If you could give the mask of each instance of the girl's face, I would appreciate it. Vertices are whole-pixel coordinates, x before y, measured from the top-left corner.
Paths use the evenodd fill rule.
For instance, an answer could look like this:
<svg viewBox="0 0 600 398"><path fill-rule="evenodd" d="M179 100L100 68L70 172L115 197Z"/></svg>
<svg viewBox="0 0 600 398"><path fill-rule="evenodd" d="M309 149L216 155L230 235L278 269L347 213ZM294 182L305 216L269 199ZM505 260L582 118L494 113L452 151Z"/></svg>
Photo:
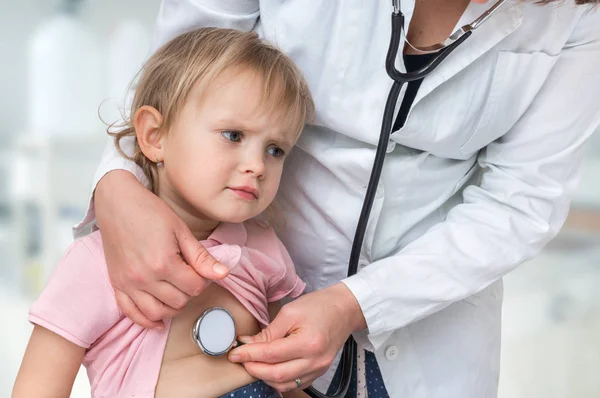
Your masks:
<svg viewBox="0 0 600 398"><path fill-rule="evenodd" d="M162 139L164 166L159 168L159 195L172 205L184 220L188 217L200 220L212 220L222 222L242 222L258 215L273 201L279 186L284 160L295 144L297 135L288 119L259 105L264 87L262 80L252 73L232 70L223 73L209 84L201 95L199 87L192 89L184 106L168 133Z"/></svg>

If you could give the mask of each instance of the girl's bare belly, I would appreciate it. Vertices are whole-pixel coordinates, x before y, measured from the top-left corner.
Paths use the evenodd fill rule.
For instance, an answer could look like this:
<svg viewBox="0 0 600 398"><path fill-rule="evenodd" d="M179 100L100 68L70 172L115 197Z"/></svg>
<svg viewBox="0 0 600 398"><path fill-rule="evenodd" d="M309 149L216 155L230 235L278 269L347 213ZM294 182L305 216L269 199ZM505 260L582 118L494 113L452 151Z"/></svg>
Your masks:
<svg viewBox="0 0 600 398"><path fill-rule="evenodd" d="M168 398L172 397L185 398L213 398L255 381L245 370L242 365L229 362L227 356L213 357L204 354L192 339L191 330L194 322L206 309L217 306L225 308L231 313L235 321L237 335L252 335L258 333L260 329L258 322L233 295L217 284L213 283L209 285L201 295L192 299L181 313L172 319L155 393L155 398Z"/></svg>

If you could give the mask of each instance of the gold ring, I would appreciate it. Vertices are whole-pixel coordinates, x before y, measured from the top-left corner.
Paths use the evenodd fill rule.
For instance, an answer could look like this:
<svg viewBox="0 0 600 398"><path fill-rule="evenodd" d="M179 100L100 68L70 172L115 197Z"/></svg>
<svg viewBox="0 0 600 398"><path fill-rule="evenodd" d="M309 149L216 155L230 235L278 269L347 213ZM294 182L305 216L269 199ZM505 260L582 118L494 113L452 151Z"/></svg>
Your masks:
<svg viewBox="0 0 600 398"><path fill-rule="evenodd" d="M297 378L294 380L298 388L301 388L302 384L302 382L300 378Z"/></svg>

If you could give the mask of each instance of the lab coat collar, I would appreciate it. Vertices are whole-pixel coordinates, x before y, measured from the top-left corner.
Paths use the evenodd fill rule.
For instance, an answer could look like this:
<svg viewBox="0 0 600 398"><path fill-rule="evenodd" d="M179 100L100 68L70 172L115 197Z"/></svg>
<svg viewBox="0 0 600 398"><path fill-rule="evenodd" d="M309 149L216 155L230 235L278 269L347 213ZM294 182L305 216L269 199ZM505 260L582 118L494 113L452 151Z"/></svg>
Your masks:
<svg viewBox="0 0 600 398"><path fill-rule="evenodd" d="M414 101L413 106L437 87L468 66L513 32L521 25L524 5L522 1L518 0L510 0L494 13L494 15L483 24L445 60L440 65L433 73L425 78L420 88ZM410 15L412 18L412 9L409 7ZM408 19L405 26L409 26L410 21ZM466 12L470 12L471 6L469 6ZM414 2L409 3L414 7ZM475 15L471 20L479 16Z"/></svg>

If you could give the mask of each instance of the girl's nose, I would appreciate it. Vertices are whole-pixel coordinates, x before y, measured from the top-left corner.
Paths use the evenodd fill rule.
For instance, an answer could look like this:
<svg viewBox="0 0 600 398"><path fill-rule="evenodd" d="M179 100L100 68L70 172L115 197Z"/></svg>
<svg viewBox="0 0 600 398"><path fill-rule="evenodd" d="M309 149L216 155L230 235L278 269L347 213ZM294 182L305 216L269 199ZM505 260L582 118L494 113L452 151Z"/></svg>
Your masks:
<svg viewBox="0 0 600 398"><path fill-rule="evenodd" d="M240 162L241 172L254 175L256 178L260 178L264 177L265 169L264 153L257 154L255 153L253 154L248 154L248 155L241 164Z"/></svg>

